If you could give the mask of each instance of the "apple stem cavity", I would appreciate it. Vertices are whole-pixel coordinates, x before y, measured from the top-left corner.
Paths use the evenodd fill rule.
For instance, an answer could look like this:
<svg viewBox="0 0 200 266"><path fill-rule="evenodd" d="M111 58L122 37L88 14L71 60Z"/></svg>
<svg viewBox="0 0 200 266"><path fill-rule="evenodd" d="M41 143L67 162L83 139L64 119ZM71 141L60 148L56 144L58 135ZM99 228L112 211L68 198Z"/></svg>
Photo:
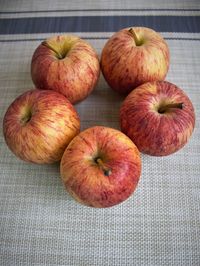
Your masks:
<svg viewBox="0 0 200 266"><path fill-rule="evenodd" d="M107 167L105 166L101 158L96 158L95 161L97 164L97 166L98 164L101 169L102 169L105 176L109 176L111 174L111 170Z"/></svg>
<svg viewBox="0 0 200 266"><path fill-rule="evenodd" d="M174 108L183 109L183 103L173 103L169 104L163 105L158 108L158 113L162 114L167 112L171 109Z"/></svg>
<svg viewBox="0 0 200 266"><path fill-rule="evenodd" d="M45 46L51 50L56 53L56 57L59 59L63 59L63 56L50 45L47 41L43 41L42 44L43 45Z"/></svg>
<svg viewBox="0 0 200 266"><path fill-rule="evenodd" d="M24 126L25 125L31 120L32 114L30 110L26 115L21 118L21 122Z"/></svg>
<svg viewBox="0 0 200 266"><path fill-rule="evenodd" d="M134 39L136 46L141 46L143 43L143 41L139 39L136 33L133 29L134 28L130 28L128 31L131 33Z"/></svg>

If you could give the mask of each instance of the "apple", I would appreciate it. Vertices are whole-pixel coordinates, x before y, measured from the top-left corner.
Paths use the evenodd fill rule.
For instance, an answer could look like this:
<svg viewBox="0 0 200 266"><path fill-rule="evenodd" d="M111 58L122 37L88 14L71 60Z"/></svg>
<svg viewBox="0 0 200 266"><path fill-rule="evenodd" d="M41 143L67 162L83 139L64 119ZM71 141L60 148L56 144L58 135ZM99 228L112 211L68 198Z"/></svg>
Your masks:
<svg viewBox="0 0 200 266"><path fill-rule="evenodd" d="M33 55L31 65L31 71L32 79L37 88L54 90L61 93L67 97L71 103L75 103L81 101L91 93L95 86L98 80L100 72L100 68L98 56L90 44L84 40L76 36L70 35L58 35L50 38L44 41L38 46Z"/></svg>
<svg viewBox="0 0 200 266"><path fill-rule="evenodd" d="M125 134L131 138L141 152L151 155L158 156L163 156L171 154L182 148L188 141L193 131L195 123L195 115L193 106L189 98L182 90L172 83L165 81L156 81L143 84L134 90L127 96L122 104L120 111L120 117L121 129Z"/></svg>
<svg viewBox="0 0 200 266"><path fill-rule="evenodd" d="M136 87L144 83L149 81L164 80L169 68L169 49L167 44L160 34L149 28L143 27L132 27L123 29L116 33L108 40L103 49L101 57L101 68L105 79L111 88L122 94L127 94Z"/></svg>
<svg viewBox="0 0 200 266"><path fill-rule="evenodd" d="M110 207L120 203L128 198L134 191L138 183L141 172L141 163L140 154L137 148L131 140L124 134L118 130L101 126L94 126L83 131L72 140L66 149L61 160L60 168L62 180L64 185L68 191L76 200L85 205L99 208Z"/></svg>
<svg viewBox="0 0 200 266"><path fill-rule="evenodd" d="M4 117L3 124L4 137L8 146L13 153L21 159L27 161L40 164L47 163L52 163L61 159L65 149L74 136L78 134L80 130L80 121L77 112L67 98L57 92L50 90L41 90L36 89L25 92L16 99L13 102L9 107Z"/></svg>

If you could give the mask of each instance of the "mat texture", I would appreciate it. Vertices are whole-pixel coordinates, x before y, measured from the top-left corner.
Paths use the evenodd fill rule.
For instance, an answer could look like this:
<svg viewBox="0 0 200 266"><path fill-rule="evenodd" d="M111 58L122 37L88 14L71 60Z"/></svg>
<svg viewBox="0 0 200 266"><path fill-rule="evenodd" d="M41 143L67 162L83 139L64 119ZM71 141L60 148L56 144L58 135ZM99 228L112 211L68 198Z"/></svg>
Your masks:
<svg viewBox="0 0 200 266"><path fill-rule="evenodd" d="M173 265L196 266L200 265L200 126L200 7L199 1L174 0L164 1L151 0L121 1L83 1L79 0L69 1L0 0L0 115L1 125L7 107L18 95L33 87L30 74L30 63L33 52L41 41L50 36L61 33L74 33L89 41L100 54L105 42L115 31L128 26L147 26L159 31L167 41L171 52L171 65L166 79L184 89L194 104L196 116L196 126L190 142L180 151L170 156L159 158L142 155L143 166L141 180L133 196L123 203L115 207L106 209L94 209L83 206L74 201L65 191L61 183L59 171L59 164L38 166L20 161L10 152L5 143L2 131L0 133L0 265L4 266L56 265L79 266L124 266L128 265L161 266ZM123 97L112 91L102 77L93 93L84 101L76 105L81 121L81 130L96 125L102 125L119 129L119 109Z"/></svg>

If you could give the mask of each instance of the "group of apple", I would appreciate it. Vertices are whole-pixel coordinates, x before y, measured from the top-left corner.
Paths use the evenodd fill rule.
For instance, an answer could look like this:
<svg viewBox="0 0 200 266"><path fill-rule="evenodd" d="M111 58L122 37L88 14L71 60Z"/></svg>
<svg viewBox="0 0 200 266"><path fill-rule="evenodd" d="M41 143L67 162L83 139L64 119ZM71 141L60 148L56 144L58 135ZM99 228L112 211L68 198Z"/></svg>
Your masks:
<svg viewBox="0 0 200 266"><path fill-rule="evenodd" d="M169 68L169 48L164 39L157 33L151 29L142 27L133 27L123 29L116 33L108 40L103 49L100 62L94 49L84 40L72 35L62 35L50 38L40 44L33 54L31 65L31 73L32 79L37 89L30 90L19 96L9 107L4 118L3 127L5 139L8 146L14 154L23 160L39 164L56 162L61 160L60 166L61 176L64 186L76 200L88 206L99 207L109 207L120 203L128 198L136 188L141 172L141 163L140 152L156 156L164 156L175 152L185 145L193 132L195 121L195 117L193 105L185 93L175 85L164 80ZM127 95L119 111L121 131L103 126L95 126L80 132L80 120L73 104L82 101L92 92L99 78L100 68L109 86L119 93Z"/></svg>

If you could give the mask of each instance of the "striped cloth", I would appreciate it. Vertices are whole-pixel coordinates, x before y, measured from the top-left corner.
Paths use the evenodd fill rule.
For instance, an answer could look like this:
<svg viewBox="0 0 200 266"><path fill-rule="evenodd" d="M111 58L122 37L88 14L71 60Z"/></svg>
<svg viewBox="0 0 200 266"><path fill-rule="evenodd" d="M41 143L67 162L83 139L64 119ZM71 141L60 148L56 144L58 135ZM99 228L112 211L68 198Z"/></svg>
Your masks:
<svg viewBox="0 0 200 266"><path fill-rule="evenodd" d="M186 1L170 0L166 1L150 0L85 1L77 0L71 1L37 0L33 1L21 0L0 0L0 115L1 123L7 107L17 96L33 86L30 74L30 63L33 52L41 41L53 35L63 33L74 33L89 41L100 54L105 42L116 31L127 26L147 26L160 32L165 38L169 45L171 53L171 63L167 80L176 84L187 93L194 105L196 114L196 128L189 143L180 151L168 157L159 158L142 155L143 167L141 179L134 195L120 205L106 209L93 209L78 204L66 193L60 181L59 164L38 166L18 160L7 148L1 130L0 139L0 266L30 265L109 266L143 265L160 266L175 265L196 266L200 264L200 125L200 4L198 0ZM76 105L81 121L81 130L96 125L103 125L119 129L119 107L124 98L111 90L102 76L94 92L84 101Z"/></svg>

